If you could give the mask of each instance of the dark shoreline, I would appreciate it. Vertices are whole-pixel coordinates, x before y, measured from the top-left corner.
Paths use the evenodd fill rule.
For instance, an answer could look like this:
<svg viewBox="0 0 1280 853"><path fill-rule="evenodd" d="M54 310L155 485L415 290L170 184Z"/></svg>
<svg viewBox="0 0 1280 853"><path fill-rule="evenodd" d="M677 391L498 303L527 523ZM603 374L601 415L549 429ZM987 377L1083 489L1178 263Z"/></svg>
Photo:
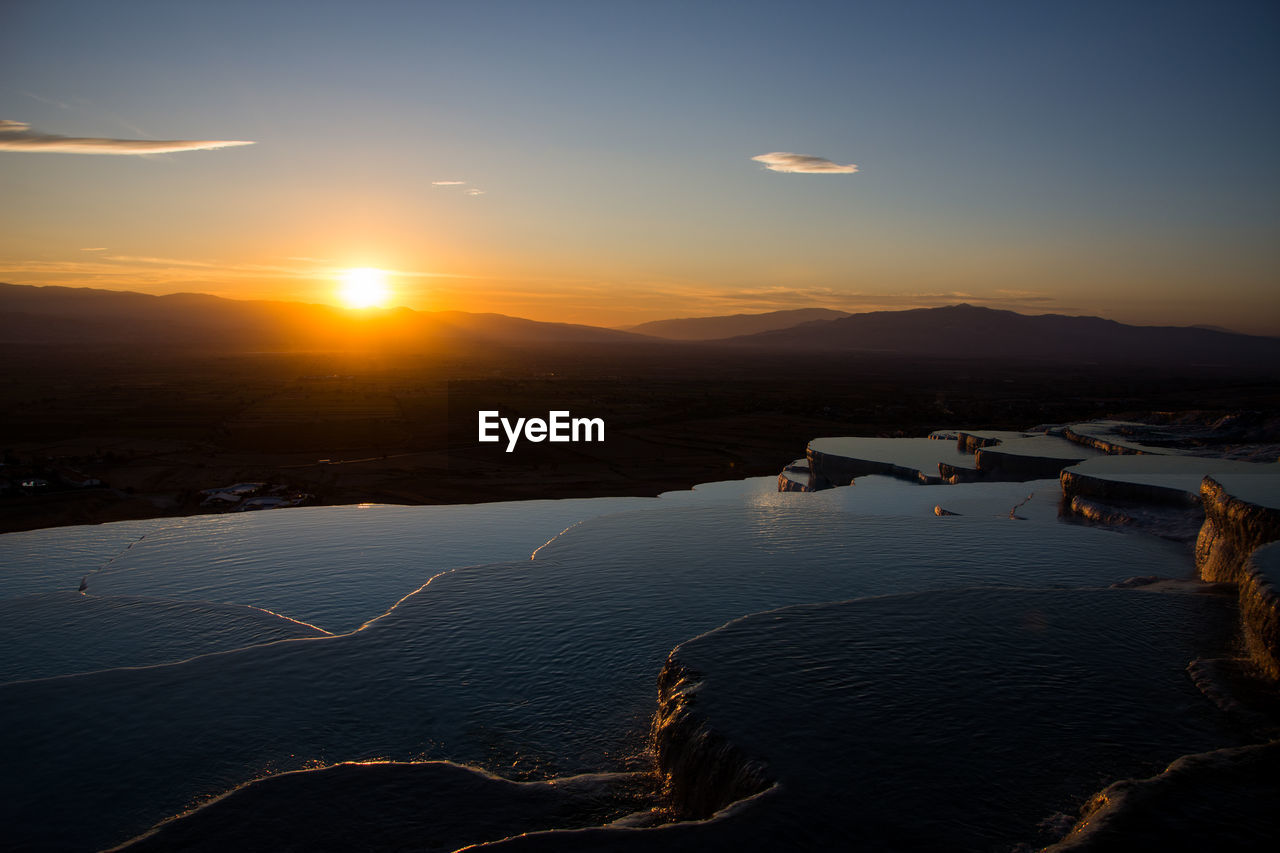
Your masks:
<svg viewBox="0 0 1280 853"><path fill-rule="evenodd" d="M657 494L702 483L773 475L804 453L808 440L823 435L922 436L939 427L1010 429L1136 413L1196 410L1207 414L1248 411L1265 433L1280 416L1280 384L1273 372L1247 376L1236 371L916 358L871 354L830 356L718 350L694 344L629 346L592 344L493 349L477 353L398 355L345 352L217 354L179 350L143 353L134 348L0 347L9 369L0 381L0 532L143 518L181 517L206 512L201 491L242 482L267 482L326 506L367 502L410 505ZM604 419L609 427L603 445L523 445L513 454L476 442L476 412L484 407L529 417L557 408ZM49 485L27 490L20 483L36 478Z"/></svg>

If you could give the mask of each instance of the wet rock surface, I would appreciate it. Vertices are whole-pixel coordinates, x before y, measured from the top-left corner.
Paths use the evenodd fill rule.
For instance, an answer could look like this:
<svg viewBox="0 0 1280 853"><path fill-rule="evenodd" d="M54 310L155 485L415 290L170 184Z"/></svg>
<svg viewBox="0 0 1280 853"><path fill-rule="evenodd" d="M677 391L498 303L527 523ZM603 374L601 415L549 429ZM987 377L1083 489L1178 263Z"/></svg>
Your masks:
<svg viewBox="0 0 1280 853"><path fill-rule="evenodd" d="M1268 849L1280 835L1280 817L1274 807L1280 799L1280 741L1183 756L1162 772L1149 778L1123 780L1112 784L1089 801L1078 824L1064 840L1047 848L1045 853L1126 853L1133 850L1200 851L1207 849L1244 852Z"/></svg>

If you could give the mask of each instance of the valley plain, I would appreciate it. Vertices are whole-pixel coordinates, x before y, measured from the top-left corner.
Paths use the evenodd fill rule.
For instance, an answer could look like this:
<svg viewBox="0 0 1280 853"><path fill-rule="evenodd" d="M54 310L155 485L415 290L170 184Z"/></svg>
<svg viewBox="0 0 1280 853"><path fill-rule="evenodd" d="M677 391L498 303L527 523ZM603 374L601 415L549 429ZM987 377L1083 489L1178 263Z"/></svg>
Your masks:
<svg viewBox="0 0 1280 853"><path fill-rule="evenodd" d="M647 495L704 482L775 473L819 435L920 435L949 424L1019 429L1039 424L1154 411L1251 409L1267 420L1280 411L1280 389L1262 365L1256 373L1234 369L963 360L872 354L829 355L722 348L694 343L541 345L457 348L442 353L280 352L214 353L167 348L6 346L0 410L8 489L1 499L4 531L211 511L200 492L239 482L266 482L312 496L308 503L461 503L530 498ZM558 408L606 420L604 444L523 445L515 454L475 443L477 410L493 408L526 416ZM22 489L22 481L45 480L45 489ZM99 480L101 485L76 487L71 480Z"/></svg>

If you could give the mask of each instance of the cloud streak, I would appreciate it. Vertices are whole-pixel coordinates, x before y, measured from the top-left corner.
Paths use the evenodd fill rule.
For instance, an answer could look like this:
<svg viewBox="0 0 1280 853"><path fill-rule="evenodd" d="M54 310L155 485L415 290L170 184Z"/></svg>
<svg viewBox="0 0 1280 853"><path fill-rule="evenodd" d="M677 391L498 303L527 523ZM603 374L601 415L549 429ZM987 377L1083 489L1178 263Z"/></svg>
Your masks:
<svg viewBox="0 0 1280 853"><path fill-rule="evenodd" d="M152 140L73 137L35 132L24 122L9 120L0 120L0 151L51 153L137 155L168 153L197 150L207 150L255 144L251 141L219 140Z"/></svg>
<svg viewBox="0 0 1280 853"><path fill-rule="evenodd" d="M849 174L859 171L857 166L852 164L842 165L821 157L784 152L772 152L751 157L752 160L763 163L768 170L787 173L822 174Z"/></svg>
<svg viewBox="0 0 1280 853"><path fill-rule="evenodd" d="M441 187L468 187L460 191L465 195L473 197L484 195L487 191L472 186L468 186L468 181L458 180L438 180L431 182L432 186Z"/></svg>
<svg viewBox="0 0 1280 853"><path fill-rule="evenodd" d="M112 254L98 254L108 250L99 246L80 250L94 253L91 260L0 262L0 276L15 274L70 278L76 283L88 277L132 276L149 283L158 283L170 280L192 281L191 275L202 276L205 281L244 278L259 280L266 278L317 280L333 279L349 269L316 259L296 259L299 263L288 265L233 263L206 260ZM474 277L464 274L405 269L383 269L388 275L407 278L469 279Z"/></svg>

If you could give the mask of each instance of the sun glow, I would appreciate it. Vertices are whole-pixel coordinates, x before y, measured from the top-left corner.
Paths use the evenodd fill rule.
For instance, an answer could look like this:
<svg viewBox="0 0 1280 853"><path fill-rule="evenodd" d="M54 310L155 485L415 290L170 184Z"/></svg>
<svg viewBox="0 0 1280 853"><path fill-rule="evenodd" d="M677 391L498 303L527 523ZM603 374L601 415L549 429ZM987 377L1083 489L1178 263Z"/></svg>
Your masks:
<svg viewBox="0 0 1280 853"><path fill-rule="evenodd" d="M339 297L344 305L350 308L384 307L390 296L390 289L387 282L387 272L374 268L351 268L342 274L342 284L339 290Z"/></svg>

